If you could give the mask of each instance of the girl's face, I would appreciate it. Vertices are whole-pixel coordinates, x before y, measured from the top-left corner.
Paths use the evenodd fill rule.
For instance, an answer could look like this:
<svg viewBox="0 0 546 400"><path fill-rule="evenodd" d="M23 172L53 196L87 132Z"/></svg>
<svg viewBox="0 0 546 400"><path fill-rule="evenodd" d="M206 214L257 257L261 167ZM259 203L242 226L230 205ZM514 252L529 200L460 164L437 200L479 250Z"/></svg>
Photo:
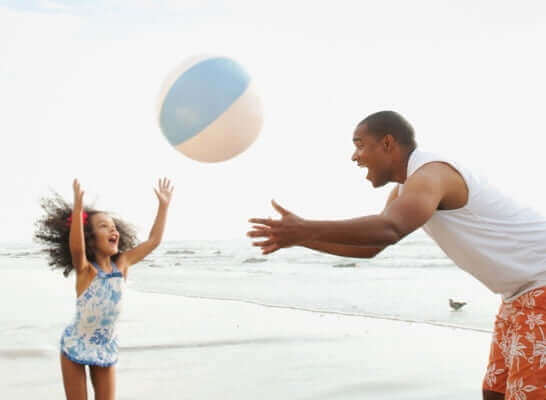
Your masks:
<svg viewBox="0 0 546 400"><path fill-rule="evenodd" d="M119 235L113 219L107 213L98 213L91 216L89 220L94 236L93 244L96 252L106 256L112 256L118 253Z"/></svg>

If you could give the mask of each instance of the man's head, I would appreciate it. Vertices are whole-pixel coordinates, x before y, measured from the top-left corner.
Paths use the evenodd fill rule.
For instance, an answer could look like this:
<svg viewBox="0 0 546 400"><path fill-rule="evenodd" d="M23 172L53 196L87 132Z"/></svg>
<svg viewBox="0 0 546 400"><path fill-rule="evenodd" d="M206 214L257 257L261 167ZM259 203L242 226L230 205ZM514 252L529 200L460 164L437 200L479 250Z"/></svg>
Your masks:
<svg viewBox="0 0 546 400"><path fill-rule="evenodd" d="M368 116L357 125L353 135L353 142L356 148L351 158L360 166L368 168L367 178L374 187L379 187L393 181L404 182L408 156L416 147L413 128L400 114L392 111L381 111Z"/></svg>

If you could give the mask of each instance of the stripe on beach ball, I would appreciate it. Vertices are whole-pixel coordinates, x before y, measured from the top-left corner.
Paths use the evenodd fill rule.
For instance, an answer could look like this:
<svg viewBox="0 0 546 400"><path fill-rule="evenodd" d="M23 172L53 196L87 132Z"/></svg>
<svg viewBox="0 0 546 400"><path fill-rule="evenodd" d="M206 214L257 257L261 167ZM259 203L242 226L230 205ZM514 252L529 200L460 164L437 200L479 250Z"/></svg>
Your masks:
<svg viewBox="0 0 546 400"><path fill-rule="evenodd" d="M175 70L167 79L160 94L159 111L159 124L162 132L172 146L191 158L199 161L210 162L224 161L239 154L249 147L256 138L262 126L262 103L255 92L249 74L234 60L224 57L197 57L188 60Z"/></svg>

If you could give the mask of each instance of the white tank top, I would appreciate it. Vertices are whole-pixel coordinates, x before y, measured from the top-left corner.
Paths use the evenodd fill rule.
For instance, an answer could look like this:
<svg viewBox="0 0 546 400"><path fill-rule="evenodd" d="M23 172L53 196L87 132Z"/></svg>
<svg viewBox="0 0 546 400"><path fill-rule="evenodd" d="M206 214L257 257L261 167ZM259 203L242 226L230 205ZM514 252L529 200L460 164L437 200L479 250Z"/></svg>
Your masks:
<svg viewBox="0 0 546 400"><path fill-rule="evenodd" d="M415 149L408 160L407 177L411 176L415 171L425 164L432 162L443 162L457 170L465 181L469 191L468 203L463 207L453 210L437 210L422 228L458 266L475 277L495 293L501 294L504 301L511 301L528 291L541 286L546 286L546 218L534 210L520 205L490 184L482 177L478 176L457 163L444 157ZM403 192L403 184L399 184L399 194Z"/></svg>

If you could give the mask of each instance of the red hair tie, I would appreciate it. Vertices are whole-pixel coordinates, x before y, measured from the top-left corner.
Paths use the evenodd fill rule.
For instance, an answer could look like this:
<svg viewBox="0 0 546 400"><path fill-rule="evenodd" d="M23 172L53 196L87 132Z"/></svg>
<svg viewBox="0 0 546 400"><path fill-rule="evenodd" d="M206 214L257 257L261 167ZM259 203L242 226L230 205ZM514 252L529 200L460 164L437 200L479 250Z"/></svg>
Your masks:
<svg viewBox="0 0 546 400"><path fill-rule="evenodd" d="M83 225L87 225L88 221L88 214L85 212L82 213ZM72 219L72 215L71 215L67 218L67 221L66 225L69 226L71 225Z"/></svg>

